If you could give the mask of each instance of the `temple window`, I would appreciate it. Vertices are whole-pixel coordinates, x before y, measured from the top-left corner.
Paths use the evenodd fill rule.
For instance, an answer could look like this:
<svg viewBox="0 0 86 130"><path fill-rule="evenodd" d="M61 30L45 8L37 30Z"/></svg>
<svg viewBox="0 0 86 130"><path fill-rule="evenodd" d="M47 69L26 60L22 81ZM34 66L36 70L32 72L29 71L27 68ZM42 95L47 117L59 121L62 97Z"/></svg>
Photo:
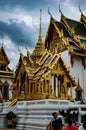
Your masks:
<svg viewBox="0 0 86 130"><path fill-rule="evenodd" d="M7 98L8 96L8 86L4 86L3 98Z"/></svg>
<svg viewBox="0 0 86 130"><path fill-rule="evenodd" d="M32 86L32 82L30 88L30 93L32 93L33 87Z"/></svg>
<svg viewBox="0 0 86 130"><path fill-rule="evenodd" d="M0 65L0 70L6 71L6 66L4 65Z"/></svg>
<svg viewBox="0 0 86 130"><path fill-rule="evenodd" d="M71 86L69 81L68 83L67 81L67 87L70 87Z"/></svg>
<svg viewBox="0 0 86 130"><path fill-rule="evenodd" d="M2 93L2 86L0 84L0 96Z"/></svg>
<svg viewBox="0 0 86 130"><path fill-rule="evenodd" d="M21 75L21 83L24 82L25 82L26 74L26 72L22 72Z"/></svg>

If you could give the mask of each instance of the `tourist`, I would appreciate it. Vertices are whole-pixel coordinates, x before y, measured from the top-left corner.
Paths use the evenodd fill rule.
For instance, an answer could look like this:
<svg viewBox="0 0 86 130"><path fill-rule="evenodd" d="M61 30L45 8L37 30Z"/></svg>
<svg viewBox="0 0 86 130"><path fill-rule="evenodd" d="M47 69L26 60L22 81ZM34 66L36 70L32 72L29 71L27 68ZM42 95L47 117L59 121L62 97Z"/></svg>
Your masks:
<svg viewBox="0 0 86 130"><path fill-rule="evenodd" d="M77 128L75 124L73 123L72 119L68 119L68 125L66 126L66 130L77 130Z"/></svg>
<svg viewBox="0 0 86 130"><path fill-rule="evenodd" d="M52 130L62 130L62 126L63 126L61 118L59 118L52 121Z"/></svg>
<svg viewBox="0 0 86 130"><path fill-rule="evenodd" d="M83 124L79 126L79 130L86 130L86 115L84 115L83 122Z"/></svg>
<svg viewBox="0 0 86 130"><path fill-rule="evenodd" d="M53 116L49 124L47 125L46 130L53 130L52 122L57 119L58 115L58 113L57 112L53 112L52 115Z"/></svg>

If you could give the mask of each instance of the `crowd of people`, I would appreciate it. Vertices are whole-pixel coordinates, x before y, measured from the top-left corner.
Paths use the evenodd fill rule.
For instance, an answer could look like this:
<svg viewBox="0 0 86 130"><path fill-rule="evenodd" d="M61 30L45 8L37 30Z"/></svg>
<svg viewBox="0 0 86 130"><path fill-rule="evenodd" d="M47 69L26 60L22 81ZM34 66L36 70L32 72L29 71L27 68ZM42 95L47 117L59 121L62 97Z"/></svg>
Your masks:
<svg viewBox="0 0 86 130"><path fill-rule="evenodd" d="M67 124L65 124L67 125L63 124L62 119L58 117L58 116L57 112L53 112L55 113L52 113L52 118L48 125L47 124L46 130L86 130L86 115L84 115L83 122L84 123L80 124L79 123L77 124L75 120L70 118L68 119L67 120ZM65 127L63 126L65 125Z"/></svg>

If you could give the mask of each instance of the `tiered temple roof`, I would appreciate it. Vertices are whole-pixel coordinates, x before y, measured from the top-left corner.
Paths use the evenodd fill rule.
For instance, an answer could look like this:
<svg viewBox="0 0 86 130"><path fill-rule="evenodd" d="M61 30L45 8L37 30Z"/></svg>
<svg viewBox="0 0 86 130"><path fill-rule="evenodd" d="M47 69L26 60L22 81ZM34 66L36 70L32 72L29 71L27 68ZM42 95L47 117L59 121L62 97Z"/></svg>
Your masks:
<svg viewBox="0 0 86 130"><path fill-rule="evenodd" d="M61 52L65 50L66 49L67 49L72 53L76 55L82 56L86 57L86 27L85 22L86 18L83 14L84 20L84 22L82 20L82 14L81 17L81 21L76 21L68 18L64 16L62 12L61 13L61 20L59 21L55 20L52 16L53 15L50 15L51 17L50 23L48 29L48 30L45 41L45 48L49 49L47 50L55 51L56 48L53 48L53 47L52 43L53 45L53 41L55 46L55 42L58 41L59 38L61 40L59 41L63 40L61 41L63 42L59 42L61 43L56 45L58 53L59 52ZM57 38L53 40L53 36L55 36L55 34ZM62 49L59 51L58 51L60 48L64 48ZM55 33L56 31L56 35ZM50 44L51 42L51 46ZM65 43L65 47L64 45Z"/></svg>

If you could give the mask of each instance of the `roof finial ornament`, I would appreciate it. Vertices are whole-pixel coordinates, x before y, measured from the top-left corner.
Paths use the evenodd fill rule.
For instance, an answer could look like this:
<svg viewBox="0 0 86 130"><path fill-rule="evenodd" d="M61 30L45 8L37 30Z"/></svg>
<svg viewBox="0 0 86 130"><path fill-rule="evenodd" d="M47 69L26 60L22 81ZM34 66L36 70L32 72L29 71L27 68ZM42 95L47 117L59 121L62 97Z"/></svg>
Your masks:
<svg viewBox="0 0 86 130"><path fill-rule="evenodd" d="M60 5L59 3L59 5L59 11L61 14L62 16L63 14L61 10Z"/></svg>
<svg viewBox="0 0 86 130"><path fill-rule="evenodd" d="M83 14L81 9L79 4L79 11L81 12L81 16Z"/></svg>
<svg viewBox="0 0 86 130"><path fill-rule="evenodd" d="M52 18L52 14L50 12L50 7L48 7L48 13Z"/></svg>
<svg viewBox="0 0 86 130"><path fill-rule="evenodd" d="M18 45L18 50L21 55L22 53L20 49Z"/></svg>
<svg viewBox="0 0 86 130"><path fill-rule="evenodd" d="M25 48L28 52L28 49L25 45Z"/></svg>
<svg viewBox="0 0 86 130"><path fill-rule="evenodd" d="M4 43L2 43L2 48L4 45Z"/></svg>
<svg viewBox="0 0 86 130"><path fill-rule="evenodd" d="M31 54L30 53L27 47L25 46L26 51L27 49L27 56Z"/></svg>

